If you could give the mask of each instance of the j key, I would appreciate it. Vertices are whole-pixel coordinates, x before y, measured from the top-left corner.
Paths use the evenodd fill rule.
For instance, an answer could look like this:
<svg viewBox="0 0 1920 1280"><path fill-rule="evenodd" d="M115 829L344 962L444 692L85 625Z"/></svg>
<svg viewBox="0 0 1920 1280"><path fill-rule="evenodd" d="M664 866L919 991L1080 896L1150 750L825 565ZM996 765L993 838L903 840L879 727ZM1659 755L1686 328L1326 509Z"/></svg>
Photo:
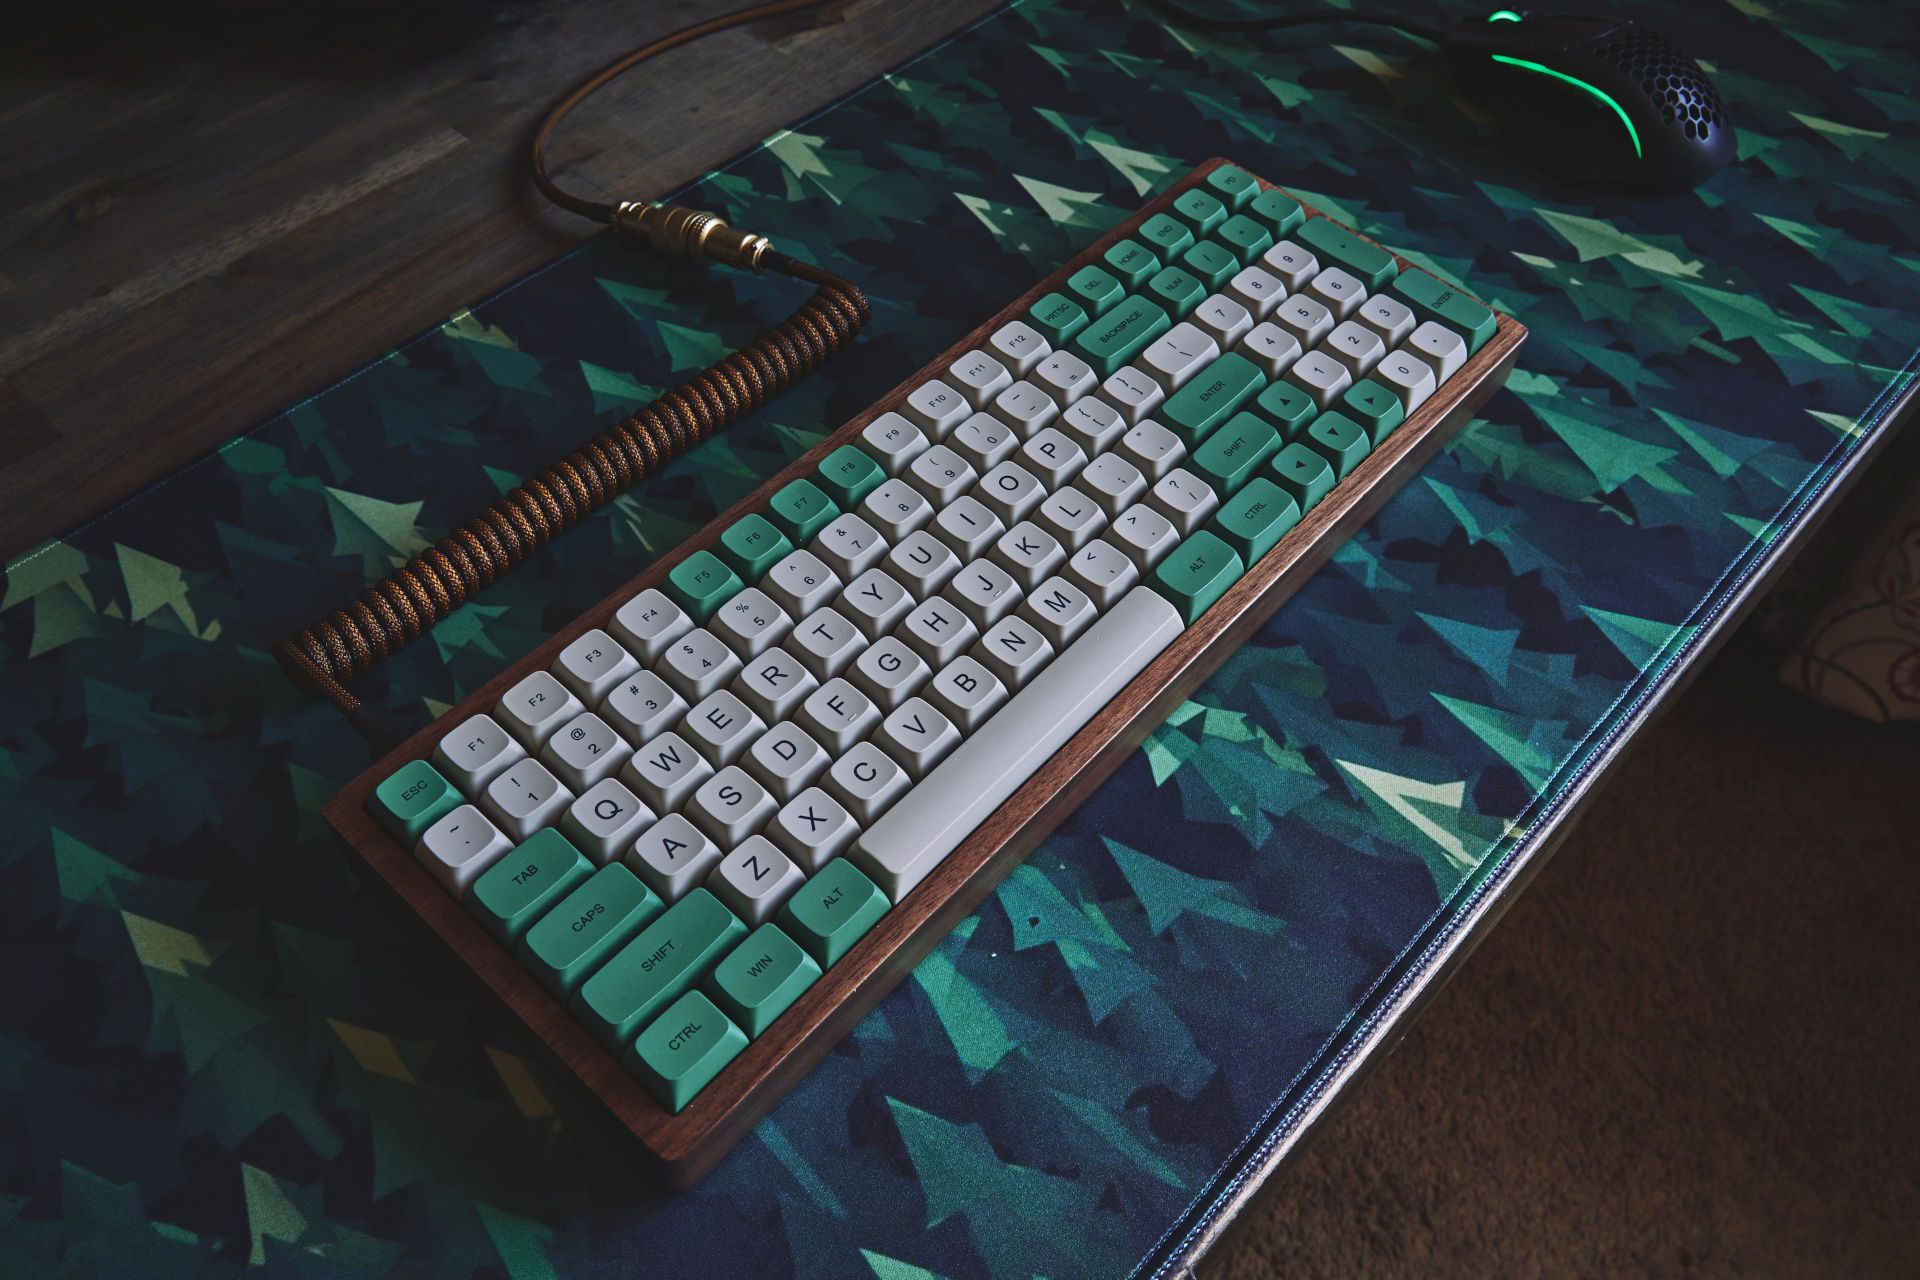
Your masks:
<svg viewBox="0 0 1920 1280"><path fill-rule="evenodd" d="M1184 444L1176 434L1149 418L1137 424L1126 433L1117 448L1118 454L1138 468L1149 481L1157 480L1184 460L1186 452Z"/></svg>
<svg viewBox="0 0 1920 1280"><path fill-rule="evenodd" d="M961 736L957 727L925 698L915 697L903 703L887 716L872 741L881 747L915 779L920 779L960 742Z"/></svg>
<svg viewBox="0 0 1920 1280"><path fill-rule="evenodd" d="M804 617L837 597L842 585L836 574L812 552L802 549L790 553L771 569L762 585L765 591L791 618Z"/></svg>
<svg viewBox="0 0 1920 1280"><path fill-rule="evenodd" d="M1114 408L1129 426L1137 423L1150 415L1165 400L1165 391L1155 379L1140 369L1128 366L1118 370L1103 383L1098 393L1100 399Z"/></svg>
<svg viewBox="0 0 1920 1280"><path fill-rule="evenodd" d="M790 800L815 782L831 761L828 752L798 725L790 721L776 725L754 741L741 761L782 804Z"/></svg>
<svg viewBox="0 0 1920 1280"><path fill-rule="evenodd" d="M670 731L637 748L619 776L653 811L664 814L677 810L700 784L712 775L714 766L677 732Z"/></svg>
<svg viewBox="0 0 1920 1280"><path fill-rule="evenodd" d="M1056 652L1064 651L1069 644L1094 621L1098 611L1089 595L1057 574L1043 582L1029 594L1020 607L1019 615L1033 626Z"/></svg>
<svg viewBox="0 0 1920 1280"><path fill-rule="evenodd" d="M522 746L495 721L485 714L475 714L444 735L435 749L433 761L443 775L469 796L477 794L485 785L514 762L526 756Z"/></svg>
<svg viewBox="0 0 1920 1280"><path fill-rule="evenodd" d="M1086 592L1098 609L1103 612L1114 605L1139 579L1140 571L1134 560L1112 543L1102 539L1096 539L1075 553L1069 560L1064 573L1069 580Z"/></svg>
<svg viewBox="0 0 1920 1280"><path fill-rule="evenodd" d="M696 628L670 646L659 665L659 672L691 703L730 682L741 670L741 660L732 649L706 629Z"/></svg>
<svg viewBox="0 0 1920 1280"><path fill-rule="evenodd" d="M729 690L721 689L709 695L691 708L682 721L680 733L716 766L734 763L765 727L764 722L742 699Z"/></svg>
<svg viewBox="0 0 1920 1280"><path fill-rule="evenodd" d="M726 852L683 814L673 812L647 827L623 856L623 862L667 903L675 902L704 881Z"/></svg>
<svg viewBox="0 0 1920 1280"><path fill-rule="evenodd" d="M963 395L945 382L937 379L924 384L908 395L903 414L919 425L934 439L941 439L970 412L971 408Z"/></svg>
<svg viewBox="0 0 1920 1280"><path fill-rule="evenodd" d="M574 797L542 763L529 759L515 763L488 784L482 799L482 809L508 837L517 842L525 839L536 830L557 820Z"/></svg>
<svg viewBox="0 0 1920 1280"><path fill-rule="evenodd" d="M514 843L472 804L457 807L443 816L423 833L415 849L416 856L445 888L457 897L462 896L477 877L513 848Z"/></svg>
<svg viewBox="0 0 1920 1280"><path fill-rule="evenodd" d="M1004 325L989 338L988 345L994 355L1006 365L1014 377L1023 377L1051 351L1051 347L1043 336L1022 321L1014 320Z"/></svg>
<svg viewBox="0 0 1920 1280"><path fill-rule="evenodd" d="M985 552L1005 529L1006 525L996 514L972 495L964 495L936 515L933 531L964 562L977 558Z"/></svg>
<svg viewBox="0 0 1920 1280"><path fill-rule="evenodd" d="M823 608L808 616L790 636L788 649L819 680L829 679L843 671L866 645L867 638L853 623L835 609Z"/></svg>
<svg viewBox="0 0 1920 1280"><path fill-rule="evenodd" d="M810 549L833 572L844 581L849 580L878 562L885 555L886 544L877 530L856 512L846 512L835 518L821 530Z"/></svg>
<svg viewBox="0 0 1920 1280"><path fill-rule="evenodd" d="M1009 696L1005 685L973 656L967 655L957 659L937 674L928 687L927 699L965 734L970 734L986 722Z"/></svg>
<svg viewBox="0 0 1920 1280"><path fill-rule="evenodd" d="M1100 503L1077 487L1067 486L1056 491L1041 503L1035 519L1042 529L1053 535L1068 552L1078 549L1097 534L1106 524L1107 516Z"/></svg>
<svg viewBox="0 0 1920 1280"><path fill-rule="evenodd" d="M737 846L766 822L778 807L770 793L746 771L736 764L721 769L697 788L686 807L687 816L718 843L730 847Z"/></svg>
<svg viewBox="0 0 1920 1280"><path fill-rule="evenodd" d="M829 767L824 785L863 826L875 820L911 786L911 780L905 769L873 742L857 743Z"/></svg>
<svg viewBox="0 0 1920 1280"><path fill-rule="evenodd" d="M921 428L897 412L889 411L876 416L861 432L860 443L863 450L880 463L889 476L899 476L915 456L926 449L930 443Z"/></svg>
<svg viewBox="0 0 1920 1280"><path fill-rule="evenodd" d="M493 717L527 749L537 749L562 725L585 709L577 698L548 671L535 671L519 681L501 697Z"/></svg>
<svg viewBox="0 0 1920 1280"><path fill-rule="evenodd" d="M1076 483L1076 488L1094 498L1109 519L1143 496L1148 486L1146 478L1138 466L1117 453L1105 453L1093 459L1082 472Z"/></svg>
<svg viewBox="0 0 1920 1280"><path fill-rule="evenodd" d="M641 662L655 662L670 643L693 628L693 620L661 591L649 588L626 603L616 612L612 626L619 639Z"/></svg>
<svg viewBox="0 0 1920 1280"><path fill-rule="evenodd" d="M600 866L624 854L633 844L639 835L655 822L657 816L617 778L608 777L595 784L570 805L562 824L565 833L578 849Z"/></svg>
<svg viewBox="0 0 1920 1280"><path fill-rule="evenodd" d="M1021 595L1019 586L1010 573L992 560L983 558L976 560L963 568L951 584L947 593L978 628L984 630L1016 607Z"/></svg>
<svg viewBox="0 0 1920 1280"><path fill-rule="evenodd" d="M915 602L902 585L883 569L876 567L865 572L851 582L840 603L841 610L872 639L889 633Z"/></svg>
<svg viewBox="0 0 1920 1280"><path fill-rule="evenodd" d="M541 753L541 760L576 795L617 770L631 753L631 746L597 715L588 711L576 717L552 736Z"/></svg>
<svg viewBox="0 0 1920 1280"><path fill-rule="evenodd" d="M564 648L553 665L552 672L588 705L596 705L621 681L639 669L639 663L605 631L595 628L584 633Z"/></svg>
<svg viewBox="0 0 1920 1280"><path fill-rule="evenodd" d="M720 861L708 878L707 885L727 908L750 926L758 926L771 920L806 877L799 867L765 837L754 835Z"/></svg>
<svg viewBox="0 0 1920 1280"><path fill-rule="evenodd" d="M781 807L765 833L797 863L809 873L816 871L847 848L858 833L859 826L841 803L819 786L810 786Z"/></svg>
<svg viewBox="0 0 1920 1280"><path fill-rule="evenodd" d="M901 624L897 637L920 655L927 665L926 678L931 678L932 670L942 667L969 648L977 637L979 629L958 605L936 596L917 605ZM900 699L880 699L890 709L899 705Z"/></svg>
<svg viewBox="0 0 1920 1280"><path fill-rule="evenodd" d="M972 655L1009 688L1018 690L1053 658L1053 649L1042 634L1028 621L1016 613L1004 618L983 634Z"/></svg>
<svg viewBox="0 0 1920 1280"><path fill-rule="evenodd" d="M884 566L886 572L904 585L914 598L923 598L941 589L960 568L961 561L954 551L927 530L923 529L910 534L889 552Z"/></svg>
<svg viewBox="0 0 1920 1280"><path fill-rule="evenodd" d="M950 502L973 483L978 473L970 462L958 452L945 445L935 445L915 459L906 475L907 481L937 507Z"/></svg>
<svg viewBox="0 0 1920 1280"><path fill-rule="evenodd" d="M804 700L797 716L798 721L822 746L835 755L841 754L866 735L881 718L881 714L869 697L844 678L835 678L826 682Z"/></svg>
<svg viewBox="0 0 1920 1280"><path fill-rule="evenodd" d="M899 637L889 635L871 645L856 659L848 676L883 712L891 709L919 690L931 676L932 670L921 656Z"/></svg>
<svg viewBox="0 0 1920 1280"><path fill-rule="evenodd" d="M1045 489L1051 490L1069 482L1085 464L1088 456L1083 447L1057 428L1049 427L1041 430L1023 445L1018 458L1019 464L1039 479Z"/></svg>
<svg viewBox="0 0 1920 1280"><path fill-rule="evenodd" d="M629 742L645 742L673 727L687 709L688 703L679 693L653 673L642 671L636 673L611 693L601 708L601 715Z"/></svg>
<svg viewBox="0 0 1920 1280"><path fill-rule="evenodd" d="M792 628L791 617L758 587L749 587L737 593L718 609L711 624L713 632L742 658L749 658L780 642Z"/></svg>
<svg viewBox="0 0 1920 1280"><path fill-rule="evenodd" d="M985 472L1015 452L1021 443L1014 429L990 413L974 413L956 429L948 440L948 446L978 472Z"/></svg>
<svg viewBox="0 0 1920 1280"><path fill-rule="evenodd" d="M1013 381L1013 375L1001 361L981 350L973 349L962 355L949 366L947 380L949 384L957 388L975 410L982 408L1001 390Z"/></svg>

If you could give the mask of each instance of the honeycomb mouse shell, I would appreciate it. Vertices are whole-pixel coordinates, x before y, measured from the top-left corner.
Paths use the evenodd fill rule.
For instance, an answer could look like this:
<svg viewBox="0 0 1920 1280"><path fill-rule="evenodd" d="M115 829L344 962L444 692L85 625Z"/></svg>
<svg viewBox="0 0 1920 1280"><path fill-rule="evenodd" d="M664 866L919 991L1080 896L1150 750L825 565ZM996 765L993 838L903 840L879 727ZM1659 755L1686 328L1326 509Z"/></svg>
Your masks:
<svg viewBox="0 0 1920 1280"><path fill-rule="evenodd" d="M1631 20L1573 15L1535 16L1522 10L1516 19L1474 20L1455 27L1444 45L1462 92L1492 113L1510 144L1542 167L1581 182L1656 189L1685 189L1703 181L1736 157L1737 135L1716 89L1692 57L1664 33Z"/></svg>

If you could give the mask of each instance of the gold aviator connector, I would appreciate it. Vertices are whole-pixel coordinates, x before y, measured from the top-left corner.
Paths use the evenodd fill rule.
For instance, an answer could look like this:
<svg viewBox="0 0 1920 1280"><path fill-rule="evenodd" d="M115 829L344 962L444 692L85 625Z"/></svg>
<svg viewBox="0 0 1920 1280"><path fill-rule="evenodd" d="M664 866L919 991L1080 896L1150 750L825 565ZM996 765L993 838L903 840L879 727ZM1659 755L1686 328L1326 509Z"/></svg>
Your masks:
<svg viewBox="0 0 1920 1280"><path fill-rule="evenodd" d="M658 252L702 262L716 262L760 272L762 256L772 247L766 236L738 231L714 214L682 206L646 201L630 201L619 204L610 222L617 229L647 240Z"/></svg>

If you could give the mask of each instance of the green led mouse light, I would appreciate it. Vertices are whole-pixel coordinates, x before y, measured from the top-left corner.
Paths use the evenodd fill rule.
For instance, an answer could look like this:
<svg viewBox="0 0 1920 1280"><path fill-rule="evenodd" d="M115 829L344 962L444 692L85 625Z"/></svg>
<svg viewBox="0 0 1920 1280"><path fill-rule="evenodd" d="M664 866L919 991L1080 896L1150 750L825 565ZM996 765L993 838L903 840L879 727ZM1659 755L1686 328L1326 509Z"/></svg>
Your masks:
<svg viewBox="0 0 1920 1280"><path fill-rule="evenodd" d="M1512 10L1502 9L1495 12L1488 16L1487 22L1522 22L1522 15Z"/></svg>
<svg viewBox="0 0 1920 1280"><path fill-rule="evenodd" d="M1628 133L1636 154L1636 158L1644 158L1641 143L1636 129L1628 115L1619 103L1611 96L1594 85L1539 63L1494 53L1491 58L1497 62L1548 76L1580 89L1607 105L1618 117Z"/></svg>

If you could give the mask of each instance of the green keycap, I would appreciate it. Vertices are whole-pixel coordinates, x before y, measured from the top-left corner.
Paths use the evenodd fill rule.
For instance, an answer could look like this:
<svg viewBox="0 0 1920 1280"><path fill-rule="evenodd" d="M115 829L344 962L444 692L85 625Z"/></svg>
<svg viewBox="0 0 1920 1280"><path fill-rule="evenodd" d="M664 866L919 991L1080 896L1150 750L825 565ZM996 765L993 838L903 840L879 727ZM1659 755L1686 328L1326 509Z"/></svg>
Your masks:
<svg viewBox="0 0 1920 1280"><path fill-rule="evenodd" d="M1189 224L1198 235L1205 236L1226 219L1226 210L1221 201L1201 188L1189 188L1173 201L1172 208L1174 213Z"/></svg>
<svg viewBox="0 0 1920 1280"><path fill-rule="evenodd" d="M1318 412L1317 406L1308 393L1291 383L1279 381L1268 386L1256 399L1252 408L1279 429L1282 439L1289 442L1299 439L1306 426Z"/></svg>
<svg viewBox="0 0 1920 1280"><path fill-rule="evenodd" d="M542 828L480 875L469 890L468 907L492 936L510 946L557 900L592 875L593 866L557 829Z"/></svg>
<svg viewBox="0 0 1920 1280"><path fill-rule="evenodd" d="M1423 271L1408 271L1395 281L1390 291L1423 320L1437 322L1458 333L1467 341L1470 353L1475 352L1495 333L1496 321L1490 309L1458 289Z"/></svg>
<svg viewBox="0 0 1920 1280"><path fill-rule="evenodd" d="M1245 565L1239 553L1215 533L1203 528L1178 543L1153 571L1149 583L1173 605L1187 624L1195 622L1244 572Z"/></svg>
<svg viewBox="0 0 1920 1280"><path fill-rule="evenodd" d="M1377 291L1396 276L1397 263L1390 253L1323 217L1307 219L1298 229L1297 239L1321 258L1324 266L1327 262L1341 266L1359 278L1370 292Z"/></svg>
<svg viewBox="0 0 1920 1280"><path fill-rule="evenodd" d="M405 764L377 786L368 802L368 810L394 838L411 847L429 826L464 802L464 797L426 760L414 760Z"/></svg>
<svg viewBox="0 0 1920 1280"><path fill-rule="evenodd" d="M796 546L806 544L823 528L840 514L840 510L830 498L810 481L803 478L794 480L776 492L769 501L768 517Z"/></svg>
<svg viewBox="0 0 1920 1280"><path fill-rule="evenodd" d="M820 487L842 511L851 510L870 492L881 484L885 477L880 465L854 445L841 445L823 458L817 469Z"/></svg>
<svg viewBox="0 0 1920 1280"><path fill-rule="evenodd" d="M889 899L867 876L845 858L835 858L796 890L780 914L780 923L823 968L832 967L889 908Z"/></svg>
<svg viewBox="0 0 1920 1280"><path fill-rule="evenodd" d="M1172 321L1163 308L1145 297L1135 295L1129 297L1074 338L1069 346L1090 364L1104 380L1122 365L1127 364L1154 339L1171 327Z"/></svg>
<svg viewBox="0 0 1920 1280"><path fill-rule="evenodd" d="M1136 289L1161 266L1159 259L1143 245L1134 239L1123 239L1110 247L1103 255L1103 259L1109 269L1130 289Z"/></svg>
<svg viewBox="0 0 1920 1280"><path fill-rule="evenodd" d="M723 1012L751 1038L756 1038L821 975L820 966L773 922L762 924L717 965L703 987Z"/></svg>
<svg viewBox="0 0 1920 1280"><path fill-rule="evenodd" d="M1238 210L1246 205L1258 192L1258 184L1252 175L1234 165L1221 165L1211 172L1206 179L1207 188L1230 209Z"/></svg>
<svg viewBox="0 0 1920 1280"><path fill-rule="evenodd" d="M1367 431L1351 418L1336 410L1330 410L1319 415L1307 429L1301 441L1325 458L1332 466L1337 477L1344 478L1367 454L1371 447Z"/></svg>
<svg viewBox="0 0 1920 1280"><path fill-rule="evenodd" d="M1086 311L1073 299L1058 292L1049 292L1031 306L1028 315L1033 324L1050 343L1057 347L1062 345L1088 323Z"/></svg>
<svg viewBox="0 0 1920 1280"><path fill-rule="evenodd" d="M1237 352L1228 352L1203 369L1168 399L1156 417L1180 436L1191 450L1217 426L1229 418L1266 383L1257 366Z"/></svg>
<svg viewBox="0 0 1920 1280"><path fill-rule="evenodd" d="M1269 465L1269 472L1286 492L1294 498L1303 512L1307 511L1332 489L1338 478L1326 459L1303 443L1296 441L1284 446Z"/></svg>
<svg viewBox="0 0 1920 1280"><path fill-rule="evenodd" d="M1088 265L1075 272L1067 279L1068 293L1078 300L1092 318L1096 319L1125 295L1125 289L1114 276L1099 266Z"/></svg>
<svg viewBox="0 0 1920 1280"><path fill-rule="evenodd" d="M693 553L672 568L667 575L668 590L678 603L703 624L710 619L722 603L740 590L743 584L731 568L711 551L701 550Z"/></svg>
<svg viewBox="0 0 1920 1280"><path fill-rule="evenodd" d="M1277 189L1269 188L1259 193L1249 204L1246 211L1269 226L1277 238L1287 237L1305 221L1304 208L1289 195Z"/></svg>
<svg viewBox="0 0 1920 1280"><path fill-rule="evenodd" d="M662 1105L672 1112L678 1114L748 1043L746 1035L720 1012L705 994L694 990L677 1000L637 1038L626 1058L628 1066Z"/></svg>
<svg viewBox="0 0 1920 1280"><path fill-rule="evenodd" d="M647 1022L693 985L746 934L746 927L705 887L696 888L651 922L581 984L573 1002L576 1013L604 1041L615 1047L628 1041Z"/></svg>
<svg viewBox="0 0 1920 1280"><path fill-rule="evenodd" d="M1369 378L1361 381L1348 388L1341 398L1341 411L1366 428L1370 442L1376 446L1398 425L1404 420L1404 409L1398 396L1379 383Z"/></svg>
<svg viewBox="0 0 1920 1280"><path fill-rule="evenodd" d="M1147 295L1163 306L1174 316L1183 316L1207 296L1207 288L1188 272L1177 266L1168 266L1156 273L1148 282Z"/></svg>
<svg viewBox="0 0 1920 1280"><path fill-rule="evenodd" d="M1300 519L1301 511L1296 501L1267 476L1255 476L1237 493L1226 498L1208 526L1241 556L1249 567L1275 545Z"/></svg>
<svg viewBox="0 0 1920 1280"><path fill-rule="evenodd" d="M1262 223L1244 214L1235 214L1224 222L1214 233L1215 240L1224 245L1235 254L1242 266L1250 263L1274 244L1274 236Z"/></svg>
<svg viewBox="0 0 1920 1280"><path fill-rule="evenodd" d="M1180 261L1182 266L1205 284L1209 291L1218 289L1239 270L1241 264L1231 251L1211 240L1202 240L1181 256Z"/></svg>
<svg viewBox="0 0 1920 1280"><path fill-rule="evenodd" d="M1173 260L1193 244L1196 237L1185 223L1163 212L1144 219L1135 234L1164 262Z"/></svg>
<svg viewBox="0 0 1920 1280"><path fill-rule="evenodd" d="M662 903L623 863L615 862L602 867L565 896L527 930L518 948L521 961L554 995L570 995L604 959L634 935L661 910Z"/></svg>
<svg viewBox="0 0 1920 1280"><path fill-rule="evenodd" d="M1254 476L1261 464L1281 447L1281 439L1275 428L1250 412L1239 412L1210 434L1191 455L1188 466L1220 495L1234 493Z"/></svg>
<svg viewBox="0 0 1920 1280"><path fill-rule="evenodd" d="M721 535L718 545L718 554L746 583L756 582L781 559L792 552L793 544L767 517L750 513L729 526Z"/></svg>

